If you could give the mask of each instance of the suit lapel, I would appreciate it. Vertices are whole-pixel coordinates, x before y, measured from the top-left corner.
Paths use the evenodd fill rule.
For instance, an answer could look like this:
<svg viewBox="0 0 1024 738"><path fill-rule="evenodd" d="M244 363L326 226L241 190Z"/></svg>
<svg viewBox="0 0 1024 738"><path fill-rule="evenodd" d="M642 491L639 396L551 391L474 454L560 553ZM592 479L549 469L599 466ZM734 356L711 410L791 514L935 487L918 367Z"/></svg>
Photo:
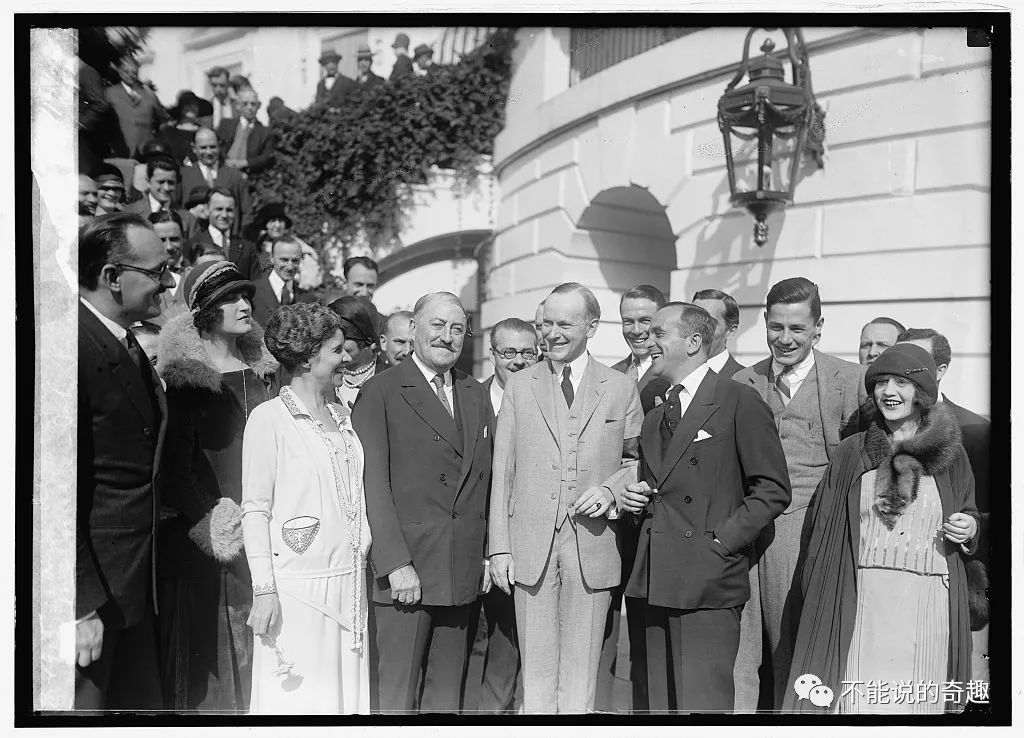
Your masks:
<svg viewBox="0 0 1024 738"><path fill-rule="evenodd" d="M819 408L826 451L830 459L829 448L839 443L838 431L841 424L843 383L837 379L839 372L839 367L833 365L829 358L814 350L815 363L814 367L817 377Z"/></svg>
<svg viewBox="0 0 1024 738"><path fill-rule="evenodd" d="M470 469L474 458L476 448L480 413L479 398L478 393L473 391L473 381L467 377L463 377L454 382L453 389L458 398L457 403L462 424L464 449L462 453L462 463L456 497L461 491Z"/></svg>
<svg viewBox="0 0 1024 738"><path fill-rule="evenodd" d="M113 376L119 383L143 421L150 425L153 420L152 405L141 376L127 350L86 306L80 304L80 316L91 328L90 332L99 345L110 368ZM153 389L158 392L158 399L162 394L158 378Z"/></svg>
<svg viewBox="0 0 1024 738"><path fill-rule="evenodd" d="M719 407L714 398L718 377L713 371L708 371L697 390L674 433L662 464L662 468L657 478L659 488L692 442L698 430Z"/></svg>
<svg viewBox="0 0 1024 738"><path fill-rule="evenodd" d="M754 366L752 375L748 379L749 384L754 388L765 402L769 404L769 388L770 384L768 376L771 370L771 356L767 359L763 360Z"/></svg>
<svg viewBox="0 0 1024 738"><path fill-rule="evenodd" d="M651 410L644 419L641 432L641 447L645 463L655 478L661 478L661 469L663 464L661 440L659 430L660 424L665 412L664 405L659 405Z"/></svg>
<svg viewBox="0 0 1024 738"><path fill-rule="evenodd" d="M581 410L578 428L581 435L604 396L606 390L604 377L597 377L596 361L590 356L584 375L583 381L580 388L582 396Z"/></svg>
<svg viewBox="0 0 1024 738"><path fill-rule="evenodd" d="M541 367L533 376L533 390L543 417L554 439L558 442L559 436L550 372L548 363L545 361L537 366Z"/></svg>
<svg viewBox="0 0 1024 738"><path fill-rule="evenodd" d="M455 427L452 419L445 410L417 366L412 360L399 365L406 373L403 383L402 395L405 400L420 417L441 437L447 442L461 455L462 451L462 444L458 443L454 433Z"/></svg>

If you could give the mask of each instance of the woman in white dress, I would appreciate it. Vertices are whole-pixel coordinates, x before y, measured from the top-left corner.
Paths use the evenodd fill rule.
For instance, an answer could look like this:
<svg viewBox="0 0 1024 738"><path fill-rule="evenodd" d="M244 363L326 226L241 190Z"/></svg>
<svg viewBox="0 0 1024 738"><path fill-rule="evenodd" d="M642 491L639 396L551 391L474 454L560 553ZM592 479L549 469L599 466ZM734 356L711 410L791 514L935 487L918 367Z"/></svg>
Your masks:
<svg viewBox="0 0 1024 738"><path fill-rule="evenodd" d="M351 424L348 409L338 405L335 390L343 382L343 367L349 360L340 323L333 311L319 305L299 303L277 309L266 322L265 341L270 352L291 374L291 383L277 397L261 405L250 414L243 439L242 522L245 550L252 576L254 601L249 621L255 637L250 712L256 714L365 714L369 712L369 684L366 629L367 616L365 562L370 540L362 490L363 452Z"/></svg>

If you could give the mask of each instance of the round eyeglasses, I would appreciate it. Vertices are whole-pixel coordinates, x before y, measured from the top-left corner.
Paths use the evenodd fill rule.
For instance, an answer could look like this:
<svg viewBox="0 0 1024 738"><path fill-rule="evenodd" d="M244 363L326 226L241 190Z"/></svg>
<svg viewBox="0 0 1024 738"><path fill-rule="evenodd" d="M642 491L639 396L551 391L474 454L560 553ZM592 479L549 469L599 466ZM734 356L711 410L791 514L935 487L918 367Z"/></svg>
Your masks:
<svg viewBox="0 0 1024 738"><path fill-rule="evenodd" d="M491 349L496 353L506 359L511 360L515 358L517 354L521 354L525 360L531 360L537 357L537 351L529 348L517 351L516 349L510 347L502 350L495 348Z"/></svg>

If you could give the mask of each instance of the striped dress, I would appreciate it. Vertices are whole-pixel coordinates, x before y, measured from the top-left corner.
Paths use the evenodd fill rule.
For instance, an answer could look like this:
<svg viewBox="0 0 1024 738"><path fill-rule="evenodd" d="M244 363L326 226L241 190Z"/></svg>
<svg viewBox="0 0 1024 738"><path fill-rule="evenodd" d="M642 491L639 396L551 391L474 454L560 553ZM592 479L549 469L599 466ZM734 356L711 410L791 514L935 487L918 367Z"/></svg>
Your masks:
<svg viewBox="0 0 1024 738"><path fill-rule="evenodd" d="M925 714L943 712L942 687L946 679L949 648L949 580L945 552L948 544L939 530L943 520L940 495L932 476L921 476L917 499L908 506L890 531L873 509L875 470L863 475L861 486L856 619L837 707L839 713Z"/></svg>

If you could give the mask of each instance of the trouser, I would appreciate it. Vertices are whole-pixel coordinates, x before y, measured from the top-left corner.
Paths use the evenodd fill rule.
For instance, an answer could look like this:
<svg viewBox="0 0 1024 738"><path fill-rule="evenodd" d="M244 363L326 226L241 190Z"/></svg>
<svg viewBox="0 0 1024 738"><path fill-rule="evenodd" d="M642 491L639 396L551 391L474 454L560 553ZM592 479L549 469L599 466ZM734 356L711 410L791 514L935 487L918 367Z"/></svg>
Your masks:
<svg viewBox="0 0 1024 738"><path fill-rule="evenodd" d="M595 701L595 709L604 712L614 712L614 689L623 596L624 589L633 568L641 526L631 524L630 520L623 518L616 523L622 558L622 584L612 589L612 598L605 626L599 667ZM648 710L647 695L646 639L643 617L646 605L644 599L625 597L630 666L629 673L632 691L632 712Z"/></svg>
<svg viewBox="0 0 1024 738"><path fill-rule="evenodd" d="M467 642L470 650L476 638L481 608L486 621L487 641L478 700L476 710L480 712L507 713L514 712L517 682L519 682L520 662L516 631L514 598L495 586L486 594L482 596L471 606ZM463 697L468 691L464 685Z"/></svg>
<svg viewBox="0 0 1024 738"><path fill-rule="evenodd" d="M733 673L734 677L735 693L734 712L739 713L753 713L757 711L760 688L760 681L758 670L762 662L763 639L762 630L762 618L758 566L752 552L749 572L750 598L743 608L741 616L739 645Z"/></svg>
<svg viewBox="0 0 1024 738"><path fill-rule="evenodd" d="M740 637L741 606L723 609L682 609L658 607L648 604L645 613L648 665L648 688L651 712L732 712L734 703L733 671Z"/></svg>
<svg viewBox="0 0 1024 738"><path fill-rule="evenodd" d="M79 710L104 711L117 710L145 711L162 709L162 703L156 645L156 625L154 616L150 613L139 623L127 628L105 627L100 658L86 667L76 667L74 709Z"/></svg>
<svg viewBox="0 0 1024 738"><path fill-rule="evenodd" d="M787 514L780 515L766 531L774 530L774 537L766 547L758 563L758 573L763 624L771 655L771 664L774 683L774 709L781 709L787 688L796 632L799 622L799 597L798 584L794 580L800 552L802 531L807 507Z"/></svg>
<svg viewBox="0 0 1024 738"><path fill-rule="evenodd" d="M584 581L580 564L575 531L569 523L555 531L547 563L537 583L531 586L516 583L514 592L516 619L523 673L524 709L526 713L557 713L584 712L593 709L604 628L612 589L592 589Z"/></svg>
<svg viewBox="0 0 1024 738"><path fill-rule="evenodd" d="M420 712L458 712L462 680L467 654L467 630L471 605L446 606L403 605L393 602L389 604L373 603L373 614L371 640L376 646L371 659L371 709L385 713L415 710L418 695Z"/></svg>

